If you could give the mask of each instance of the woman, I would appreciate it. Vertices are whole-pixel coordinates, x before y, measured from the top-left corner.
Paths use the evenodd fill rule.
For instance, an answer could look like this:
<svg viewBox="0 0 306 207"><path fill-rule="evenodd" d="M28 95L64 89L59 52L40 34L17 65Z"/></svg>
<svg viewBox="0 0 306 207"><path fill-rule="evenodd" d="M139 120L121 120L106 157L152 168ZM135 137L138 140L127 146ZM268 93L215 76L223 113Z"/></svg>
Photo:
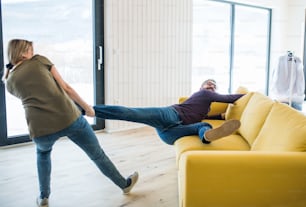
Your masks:
<svg viewBox="0 0 306 207"><path fill-rule="evenodd" d="M94 109L82 99L73 88L63 80L55 67L46 57L38 55L33 55L33 45L30 41L19 39L12 39L8 45L8 57L9 63L4 77L7 89L10 93L20 99L24 107L30 136L36 144L37 154L37 165L40 191L40 195L37 199L37 206L48 206L48 199L50 194L51 154L53 144L61 137L66 136L83 150L95 163L102 173L108 177L118 186L122 189L124 194L128 194L137 181L139 173L135 172L126 179L122 176L100 146L98 141L91 127L86 120L81 114L74 102L81 106L85 110L85 114L91 117L95 116Z"/></svg>

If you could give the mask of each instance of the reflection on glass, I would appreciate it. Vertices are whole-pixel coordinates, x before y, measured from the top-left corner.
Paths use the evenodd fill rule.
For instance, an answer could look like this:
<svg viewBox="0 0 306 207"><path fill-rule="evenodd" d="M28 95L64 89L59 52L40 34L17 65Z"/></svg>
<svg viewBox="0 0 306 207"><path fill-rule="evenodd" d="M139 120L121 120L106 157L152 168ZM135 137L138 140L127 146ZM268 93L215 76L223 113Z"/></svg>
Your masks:
<svg viewBox="0 0 306 207"><path fill-rule="evenodd" d="M15 0L2 0L2 14L4 50L6 54L7 42L13 38L20 38L30 40L34 42L34 53L43 55L49 58L55 65L65 80L90 104L94 105L93 70L93 42L92 13L92 2L81 0L47 0L43 1ZM7 126L8 130L8 136L15 136L24 134L28 134L27 126L24 116L24 111L19 100L6 93ZM93 119L89 118L89 122L93 124ZM3 60L7 61L6 55Z"/></svg>
<svg viewBox="0 0 306 207"><path fill-rule="evenodd" d="M269 17L269 10L260 8L221 2L195 0L193 7L193 40L192 91L198 90L202 81L208 78L213 78L217 81L219 93L235 92L240 85L250 90L265 93L267 86L267 69L268 39ZM234 27L231 34L231 17L234 17L232 26ZM233 50L231 55L231 45Z"/></svg>
<svg viewBox="0 0 306 207"><path fill-rule="evenodd" d="M235 90L238 86L243 86L253 91L259 91L265 94L266 90L266 82L267 78L266 67L267 62L268 26L268 10L259 9L240 6L236 6L235 11L235 42L234 53L233 76L233 84L232 88Z"/></svg>
<svg viewBox="0 0 306 207"><path fill-rule="evenodd" d="M192 76L192 88L193 92L198 90L202 82L208 78L212 78L216 80L218 85L218 92L223 93L228 92L229 82L229 60L230 30L230 5L222 3L196 0L193 6L193 43Z"/></svg>

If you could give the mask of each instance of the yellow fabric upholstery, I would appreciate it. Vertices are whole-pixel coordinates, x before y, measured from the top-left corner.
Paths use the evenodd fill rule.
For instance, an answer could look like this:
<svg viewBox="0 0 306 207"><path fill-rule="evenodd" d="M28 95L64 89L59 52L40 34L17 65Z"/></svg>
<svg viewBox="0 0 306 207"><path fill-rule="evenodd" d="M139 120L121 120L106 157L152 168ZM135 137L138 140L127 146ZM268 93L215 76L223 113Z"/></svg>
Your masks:
<svg viewBox="0 0 306 207"><path fill-rule="evenodd" d="M240 86L239 86L236 91L235 93L240 94L245 94L249 93L249 91L246 87Z"/></svg>
<svg viewBox="0 0 306 207"><path fill-rule="evenodd" d="M182 103L188 99L188 97L180 97L179 99L179 103Z"/></svg>
<svg viewBox="0 0 306 207"><path fill-rule="evenodd" d="M306 207L306 201L306 116L284 104L278 103L257 92L249 92L227 108L226 119L240 119L241 127L236 133L208 144L202 144L198 136L188 136L178 139L175 143L178 171L179 207L244 207L248 206L261 207ZM214 128L222 124L223 120L203 120L212 124Z"/></svg>
<svg viewBox="0 0 306 207"><path fill-rule="evenodd" d="M252 97L253 93L254 92L250 92L248 93L239 99L234 103L229 105L226 111L225 115L225 119L227 120L231 119L235 119L240 120L242 114L250 98Z"/></svg>
<svg viewBox="0 0 306 207"><path fill-rule="evenodd" d="M175 142L176 148L176 154L177 164L181 154L187 151L196 150L250 150L250 146L241 136L237 134L234 134L216 141L209 144L203 144L200 139L199 136L195 135L191 136L186 136L183 138L179 139ZM203 120L208 123L209 123L215 128L221 125L224 121L222 120Z"/></svg>
<svg viewBox="0 0 306 207"><path fill-rule="evenodd" d="M248 143L239 135L235 134L229 136L215 141L209 144L203 144L199 138L198 136L187 136L176 141L175 146L176 144L175 150L176 148L176 158L177 164L180 159L180 156L185 153L183 152L198 150L235 150L239 151L241 150L245 151L249 151L250 147Z"/></svg>
<svg viewBox="0 0 306 207"><path fill-rule="evenodd" d="M245 207L249 206L260 207L306 207L306 184L305 180L306 164L306 154L295 152L281 152L276 153L266 152L225 151L205 151L190 151L182 154L179 165L180 169L178 174L179 182L179 206L184 207Z"/></svg>
<svg viewBox="0 0 306 207"><path fill-rule="evenodd" d="M211 106L211 110L209 111L208 116L217 115L221 114L226 112L228 105L228 103L222 103L216 102L212 102Z"/></svg>
<svg viewBox="0 0 306 207"><path fill-rule="evenodd" d="M305 115L291 108L287 105L280 103L275 103L261 131L253 145L251 150L257 150L280 151L297 151L306 152L306 122Z"/></svg>
<svg viewBox="0 0 306 207"><path fill-rule="evenodd" d="M248 102L248 103L243 112L240 119L241 123L241 127L238 131L248 142L251 146L252 145L260 130L265 120L267 115L270 111L274 103L271 99L266 96L259 93L254 93L253 95Z"/></svg>

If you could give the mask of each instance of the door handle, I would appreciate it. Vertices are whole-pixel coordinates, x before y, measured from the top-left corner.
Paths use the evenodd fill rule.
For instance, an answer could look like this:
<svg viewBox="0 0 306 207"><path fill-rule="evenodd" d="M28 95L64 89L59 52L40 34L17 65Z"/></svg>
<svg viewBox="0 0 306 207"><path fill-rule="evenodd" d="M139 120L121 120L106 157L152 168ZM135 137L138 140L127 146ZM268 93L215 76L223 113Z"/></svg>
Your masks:
<svg viewBox="0 0 306 207"><path fill-rule="evenodd" d="M103 52L102 48L103 50L102 46L99 46L99 57L97 61L98 66L98 70L101 70L101 67L103 63Z"/></svg>

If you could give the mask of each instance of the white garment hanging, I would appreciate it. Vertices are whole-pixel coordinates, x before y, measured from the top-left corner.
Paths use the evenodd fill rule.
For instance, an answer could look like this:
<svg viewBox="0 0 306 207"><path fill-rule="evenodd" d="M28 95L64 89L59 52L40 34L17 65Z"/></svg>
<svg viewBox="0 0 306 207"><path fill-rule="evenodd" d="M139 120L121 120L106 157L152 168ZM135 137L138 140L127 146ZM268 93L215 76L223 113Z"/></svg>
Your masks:
<svg viewBox="0 0 306 207"><path fill-rule="evenodd" d="M271 87L271 97L281 102L285 102L291 104L293 102L299 103L303 103L305 96L304 91L305 93L305 84L303 66L300 58L293 56L290 60L287 54L279 58L277 67L274 70L272 74Z"/></svg>

